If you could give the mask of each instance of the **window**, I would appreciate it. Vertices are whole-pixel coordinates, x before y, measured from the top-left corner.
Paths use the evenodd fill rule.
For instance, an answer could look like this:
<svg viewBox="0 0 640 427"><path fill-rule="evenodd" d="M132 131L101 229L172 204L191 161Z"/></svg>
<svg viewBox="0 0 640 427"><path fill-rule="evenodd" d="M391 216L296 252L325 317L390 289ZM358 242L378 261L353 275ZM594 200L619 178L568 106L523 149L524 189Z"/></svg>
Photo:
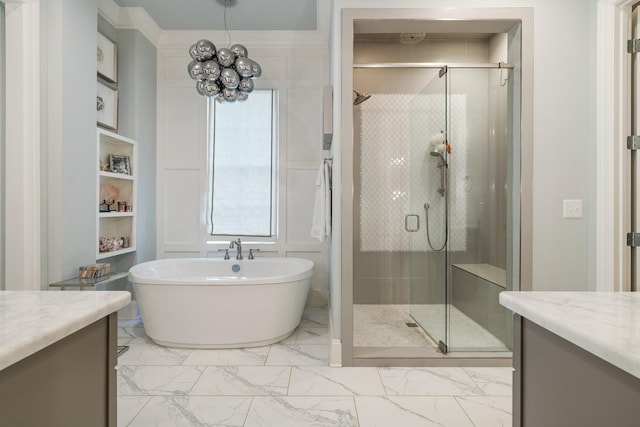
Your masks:
<svg viewBox="0 0 640 427"><path fill-rule="evenodd" d="M275 185L276 170L275 163L275 139L276 132L275 95L273 90L254 90L245 102L219 103L212 98L209 99L209 134L211 139L212 155L211 163L212 174L210 217L211 235L253 236L270 237L275 235L275 214L276 210Z"/></svg>

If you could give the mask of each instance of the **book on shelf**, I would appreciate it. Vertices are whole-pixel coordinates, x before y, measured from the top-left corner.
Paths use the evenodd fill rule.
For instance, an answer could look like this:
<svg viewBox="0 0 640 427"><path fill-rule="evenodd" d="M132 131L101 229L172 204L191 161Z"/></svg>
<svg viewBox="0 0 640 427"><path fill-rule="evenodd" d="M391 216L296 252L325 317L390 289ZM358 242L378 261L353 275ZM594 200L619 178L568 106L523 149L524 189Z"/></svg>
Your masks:
<svg viewBox="0 0 640 427"><path fill-rule="evenodd" d="M93 264L79 267L79 278L96 278L104 276L110 274L110 263L100 263L98 264Z"/></svg>

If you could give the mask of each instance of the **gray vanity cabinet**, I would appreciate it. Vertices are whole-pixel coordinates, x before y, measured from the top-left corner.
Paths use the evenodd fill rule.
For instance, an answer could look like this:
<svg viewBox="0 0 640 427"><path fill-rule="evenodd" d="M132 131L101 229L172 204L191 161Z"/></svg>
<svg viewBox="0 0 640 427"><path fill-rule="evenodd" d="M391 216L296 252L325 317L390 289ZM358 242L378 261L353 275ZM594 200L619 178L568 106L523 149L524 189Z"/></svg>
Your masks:
<svg viewBox="0 0 640 427"><path fill-rule="evenodd" d="M56 427L116 427L116 405L117 393L116 388L117 330L116 313L112 313L0 371L0 426L33 427L37 426Z"/></svg>
<svg viewBox="0 0 640 427"><path fill-rule="evenodd" d="M630 374L531 321L518 315L514 315L514 340L513 427L636 427L640 425L640 379Z"/></svg>

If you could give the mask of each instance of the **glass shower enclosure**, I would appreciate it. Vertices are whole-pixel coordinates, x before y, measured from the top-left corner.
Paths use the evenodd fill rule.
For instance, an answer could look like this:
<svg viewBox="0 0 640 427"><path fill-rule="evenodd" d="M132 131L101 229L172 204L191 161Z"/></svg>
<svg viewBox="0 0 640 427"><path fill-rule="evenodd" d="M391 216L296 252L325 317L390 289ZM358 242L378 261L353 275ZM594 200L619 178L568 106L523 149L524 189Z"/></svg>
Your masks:
<svg viewBox="0 0 640 427"><path fill-rule="evenodd" d="M498 302L498 293L514 287L506 278L511 277L507 254L514 227L509 210L514 179L510 156L513 150L509 126L510 70L488 64L484 67L444 67L411 101L408 108L410 117L409 166L409 207L405 217L405 231L408 235L410 289L409 294L409 315L443 353L458 351L509 351L511 344L510 315Z"/></svg>
<svg viewBox="0 0 640 427"><path fill-rule="evenodd" d="M377 90L363 102L354 103L354 130L353 331L355 355L359 358L394 357L439 358L441 353L455 353L467 358L470 353L502 352L506 358L511 347L511 316L499 303L499 292L519 289L517 263L519 215L515 210L519 201L519 153L517 145L514 98L516 85L510 65L497 63L451 63L446 66L426 63L418 64L360 67L353 73L356 87L366 93Z"/></svg>

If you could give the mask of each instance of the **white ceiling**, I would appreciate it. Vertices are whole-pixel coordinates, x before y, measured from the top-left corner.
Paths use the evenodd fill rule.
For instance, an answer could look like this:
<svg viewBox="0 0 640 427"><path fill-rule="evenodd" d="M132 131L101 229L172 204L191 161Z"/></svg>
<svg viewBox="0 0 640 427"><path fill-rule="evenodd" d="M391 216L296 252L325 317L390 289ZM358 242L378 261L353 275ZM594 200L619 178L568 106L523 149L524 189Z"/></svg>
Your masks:
<svg viewBox="0 0 640 427"><path fill-rule="evenodd" d="M316 0L235 0L232 5L227 7L227 26L229 30L317 30ZM163 30L224 30L224 6L217 0L114 0L117 5L124 7L143 7Z"/></svg>

